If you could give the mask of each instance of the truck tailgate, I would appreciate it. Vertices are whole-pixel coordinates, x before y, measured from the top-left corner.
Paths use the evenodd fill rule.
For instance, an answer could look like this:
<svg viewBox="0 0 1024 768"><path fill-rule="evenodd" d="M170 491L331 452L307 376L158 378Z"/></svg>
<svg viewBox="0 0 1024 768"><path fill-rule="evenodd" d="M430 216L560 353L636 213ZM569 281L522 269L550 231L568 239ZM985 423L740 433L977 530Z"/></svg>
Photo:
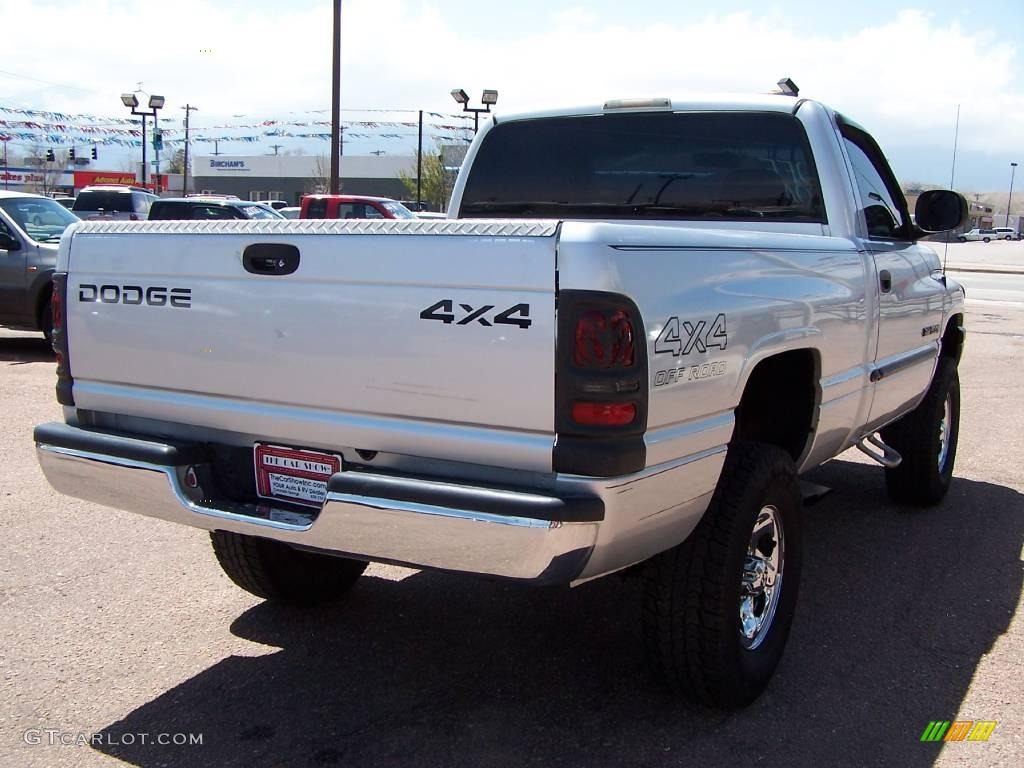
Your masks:
<svg viewBox="0 0 1024 768"><path fill-rule="evenodd" d="M67 327L77 408L202 426L246 436L311 447L356 448L487 463L543 471L550 470L554 423L555 258L557 222L315 221L98 223L76 225L67 254ZM298 251L298 264L291 274L253 273L251 267L277 269L277 256ZM259 251L258 245L293 246ZM245 255L259 257L247 268Z"/></svg>

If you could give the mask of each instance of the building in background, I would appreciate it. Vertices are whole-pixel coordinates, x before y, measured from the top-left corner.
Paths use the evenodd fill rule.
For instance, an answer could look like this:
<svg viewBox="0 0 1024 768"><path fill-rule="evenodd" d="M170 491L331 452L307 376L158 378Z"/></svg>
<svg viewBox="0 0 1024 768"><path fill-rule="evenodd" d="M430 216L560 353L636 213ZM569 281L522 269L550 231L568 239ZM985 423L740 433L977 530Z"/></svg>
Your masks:
<svg viewBox="0 0 1024 768"><path fill-rule="evenodd" d="M196 156L191 165L190 192L232 195L244 200L259 200L280 199L297 206L303 195L318 192L326 192L329 187L329 158L325 156L295 155L239 156L221 154L213 156ZM342 156L340 166L341 188L343 193L407 199L410 194L399 177L400 172L415 177L415 157L402 155L366 156Z"/></svg>

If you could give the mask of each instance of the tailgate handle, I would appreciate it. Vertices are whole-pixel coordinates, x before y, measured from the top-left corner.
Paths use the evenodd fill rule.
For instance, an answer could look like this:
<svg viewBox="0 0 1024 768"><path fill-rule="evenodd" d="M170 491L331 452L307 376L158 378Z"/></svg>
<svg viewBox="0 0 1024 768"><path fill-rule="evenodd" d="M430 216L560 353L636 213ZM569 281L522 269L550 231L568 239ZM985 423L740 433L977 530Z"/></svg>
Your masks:
<svg viewBox="0 0 1024 768"><path fill-rule="evenodd" d="M259 243L247 246L244 251L242 260L245 270L253 274L266 275L285 275L294 273L299 265L300 256L298 248L293 245L285 244Z"/></svg>

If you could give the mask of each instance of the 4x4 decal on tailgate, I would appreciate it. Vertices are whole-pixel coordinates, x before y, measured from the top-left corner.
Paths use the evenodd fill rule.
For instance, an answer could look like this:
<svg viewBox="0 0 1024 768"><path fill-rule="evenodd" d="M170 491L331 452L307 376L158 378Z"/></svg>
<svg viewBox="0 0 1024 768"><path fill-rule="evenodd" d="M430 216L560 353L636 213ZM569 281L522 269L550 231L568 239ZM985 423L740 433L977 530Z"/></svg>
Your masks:
<svg viewBox="0 0 1024 768"><path fill-rule="evenodd" d="M705 353L710 348L726 349L728 341L725 314L720 313L709 324L706 320L680 322L679 318L674 316L669 318L655 343L655 354L667 353L677 357L687 355L695 350L699 353Z"/></svg>
<svg viewBox="0 0 1024 768"><path fill-rule="evenodd" d="M533 321L529 319L530 309L529 304L521 303L502 311L488 319L487 314L494 309L494 305L487 305L474 309L471 305L459 303L459 306L465 314L462 318L458 320L457 325L468 325L475 321L484 326L495 324L515 325L523 329L529 328ZM456 318L454 311L454 301L450 299L445 299L437 302L420 312L419 318L427 320L437 320L447 324L453 323Z"/></svg>

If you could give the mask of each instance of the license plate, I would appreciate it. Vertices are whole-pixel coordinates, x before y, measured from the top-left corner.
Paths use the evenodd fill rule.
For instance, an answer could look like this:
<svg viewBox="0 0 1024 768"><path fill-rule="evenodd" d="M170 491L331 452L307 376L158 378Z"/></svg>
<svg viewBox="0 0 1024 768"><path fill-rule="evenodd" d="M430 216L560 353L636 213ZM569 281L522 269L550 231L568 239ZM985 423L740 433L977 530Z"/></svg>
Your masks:
<svg viewBox="0 0 1024 768"><path fill-rule="evenodd" d="M261 498L277 499L299 504L320 507L325 500L327 483L331 475L342 470L342 456L335 454L256 442L254 449L254 458L257 492Z"/></svg>

